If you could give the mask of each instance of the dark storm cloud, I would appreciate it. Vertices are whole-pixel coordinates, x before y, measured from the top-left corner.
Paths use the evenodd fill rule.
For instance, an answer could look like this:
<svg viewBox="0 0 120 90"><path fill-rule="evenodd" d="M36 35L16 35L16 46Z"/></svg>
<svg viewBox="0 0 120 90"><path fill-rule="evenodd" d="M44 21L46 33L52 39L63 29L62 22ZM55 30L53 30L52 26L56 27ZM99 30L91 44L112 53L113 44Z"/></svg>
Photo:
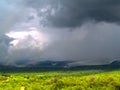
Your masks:
<svg viewBox="0 0 120 90"><path fill-rule="evenodd" d="M0 3L0 37L9 31L13 28L13 25L14 27L17 22L20 22L24 15L23 14L24 12L22 4L21 3L19 7L19 4L16 3L18 3L17 0L15 1L17 2L10 0L1 0ZM22 11L22 16L21 14Z"/></svg>
<svg viewBox="0 0 120 90"><path fill-rule="evenodd" d="M8 50L10 43L9 45L10 41L14 40L13 39L8 37L9 36L4 35L2 36L0 36L0 63L3 62L4 62L4 61L7 57Z"/></svg>
<svg viewBox="0 0 120 90"><path fill-rule="evenodd" d="M112 62L110 61L112 60L119 57L120 55L120 47L119 49L120 44L119 37L120 39L119 33L120 35L120 26L113 23L105 23L103 22L99 23L95 23L97 24L90 22L92 23L87 23L81 26L82 27L75 28L72 32L67 30L68 29L51 30L54 31L54 32L51 45L50 45L44 50L45 54L46 57L61 58L65 60L71 60L80 62L77 64L104 64ZM49 33L51 32L50 30Z"/></svg>
<svg viewBox="0 0 120 90"><path fill-rule="evenodd" d="M29 59L32 61L29 63L33 63L39 61L43 61L39 58L47 58L51 60L71 60L76 62L69 65L84 64L104 64L109 63L114 59L118 57L120 57L120 40L119 42L120 36L120 27L119 23L120 19L120 15L119 11L120 7L120 1L118 0L1 0L1 2L3 2L0 7L0 12L2 12L0 15L0 25L1 25L0 29L0 33L4 34L12 32L15 34L17 32L25 32L29 33L29 31L34 30L40 32L41 34L45 34L45 35L48 40L44 44L44 39L45 38L41 38L43 41L36 41L35 39L26 37L22 39L14 38L13 42L10 43L15 43L15 44L11 46L7 44L10 42L3 42L5 38L1 39L0 46L0 56L1 62L4 61L4 63L10 64L14 64L19 61L25 59ZM43 45L44 47L45 48L41 49L43 47L39 45ZM40 47L36 47L35 45L39 46Z"/></svg>
<svg viewBox="0 0 120 90"><path fill-rule="evenodd" d="M44 18L44 20L40 22L45 25L49 25L57 27L75 27L80 25L89 20L92 20L98 22L104 21L107 22L114 22L119 23L120 19L120 15L119 11L120 7L120 1L118 0L35 0L27 0L25 4L26 5L30 7L32 7L39 11L39 16L43 16ZM41 7L42 8L44 9L47 8L47 10L43 12L40 12Z"/></svg>

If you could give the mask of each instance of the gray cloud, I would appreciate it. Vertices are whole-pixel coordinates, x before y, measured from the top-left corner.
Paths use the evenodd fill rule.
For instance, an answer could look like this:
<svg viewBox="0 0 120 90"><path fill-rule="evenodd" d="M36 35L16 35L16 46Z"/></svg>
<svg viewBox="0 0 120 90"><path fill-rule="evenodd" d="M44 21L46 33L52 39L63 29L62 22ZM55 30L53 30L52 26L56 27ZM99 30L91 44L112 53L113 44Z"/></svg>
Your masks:
<svg viewBox="0 0 120 90"><path fill-rule="evenodd" d="M12 28L13 30L13 28L17 23L22 21L26 10L23 5L19 2L21 4L18 4L18 1L14 2L16 1L6 0L1 0L0 3L1 1L0 6L0 14L1 12L0 17L0 36L3 35L9 31L11 31Z"/></svg>
<svg viewBox="0 0 120 90"><path fill-rule="evenodd" d="M9 36L2 35L4 36L0 36L0 63L2 63L7 59L8 51L10 44L9 43L14 39L7 37Z"/></svg>
<svg viewBox="0 0 120 90"><path fill-rule="evenodd" d="M89 0L91 1L85 0L19 0L15 2L16 1L10 0L4 0L6 1L1 0L6 4L2 6L0 6L0 12L3 12L0 16L1 21L0 22L1 27L0 28L0 33L3 34L7 33L10 31L15 31L13 32L22 31L30 31L29 28L35 27L39 31L47 35L49 39L49 41L43 50L40 50L41 47L37 47L33 48L33 46L29 46L32 44L30 43L36 43L35 44L40 41L36 41L32 38L28 38L23 40L21 39L20 43L18 44L17 49L13 46L10 46L4 42L0 42L0 55L1 61L3 61L8 64L13 64L17 61L28 58L30 58L31 62L36 62L40 60L40 58L48 58L52 60L60 59L63 60L71 60L75 61L80 64L103 64L108 63L113 59L120 56L120 48L119 50L120 42L119 40L120 36L120 30L119 32L120 27L119 25L120 15L119 11L120 7L120 1L118 0ZM74 63L70 65L76 65L76 63ZM25 48L18 48L20 47L24 47L25 45ZM1 57L3 56L7 58L5 58ZM1 9L3 8L4 10Z"/></svg>
<svg viewBox="0 0 120 90"><path fill-rule="evenodd" d="M120 43L119 38L120 38L119 36L120 30L119 32L120 26L112 23L106 23L102 22L100 23L95 23L97 24L91 23L87 23L83 25L80 27L76 28L72 31L66 30L61 31L61 30L56 31L56 29L54 30L54 34L52 39L53 41L53 43L46 48L46 57L51 57L56 58L58 57L63 59L70 60L79 61L85 64L93 64L108 63L114 58L116 58L120 56L119 51L120 51L119 47ZM54 39L55 37L55 41Z"/></svg>
<svg viewBox="0 0 120 90"><path fill-rule="evenodd" d="M119 11L120 7L120 1L118 0L89 0L91 1L85 0L35 0L37 1L31 0L27 0L25 4L27 7L31 7L37 10L40 17L44 17L44 18L40 23L44 24L49 26L49 25L57 27L75 27L80 25L87 21L92 20L98 22L104 21L105 22L114 22L119 23L120 19L120 15ZM42 8L42 12L41 10Z"/></svg>
<svg viewBox="0 0 120 90"><path fill-rule="evenodd" d="M119 23L120 19L120 15L119 11L120 7L120 1L118 0L90 0L92 1L84 0L47 0L16 0L18 1L4 0L6 1L1 1L6 5L0 7L4 9L1 12L3 12L2 16L2 22L0 22L2 27L1 26L2 31L6 31L16 24L19 20L22 20L26 13L24 12L27 12L26 9L31 8L35 9L36 10L38 15L40 18L40 25L47 26L62 27L76 27L81 25L88 21L103 22L101 21L108 22L112 22ZM30 17L34 18L34 16L29 16L28 19L30 19ZM7 9L4 7L8 7ZM5 26L7 23L7 27ZM4 13L3 11L4 10Z"/></svg>

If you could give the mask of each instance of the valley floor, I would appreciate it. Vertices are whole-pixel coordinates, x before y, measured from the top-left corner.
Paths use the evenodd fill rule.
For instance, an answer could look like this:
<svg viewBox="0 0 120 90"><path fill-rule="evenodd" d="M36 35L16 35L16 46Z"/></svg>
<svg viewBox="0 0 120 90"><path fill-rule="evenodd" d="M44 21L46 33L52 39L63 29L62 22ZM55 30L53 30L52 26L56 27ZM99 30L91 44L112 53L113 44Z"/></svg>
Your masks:
<svg viewBox="0 0 120 90"><path fill-rule="evenodd" d="M88 70L90 71L85 70L83 71L56 71L40 72L26 73L28 72L20 73L0 73L0 90L120 90L120 72L119 70L115 71L111 71L93 70Z"/></svg>

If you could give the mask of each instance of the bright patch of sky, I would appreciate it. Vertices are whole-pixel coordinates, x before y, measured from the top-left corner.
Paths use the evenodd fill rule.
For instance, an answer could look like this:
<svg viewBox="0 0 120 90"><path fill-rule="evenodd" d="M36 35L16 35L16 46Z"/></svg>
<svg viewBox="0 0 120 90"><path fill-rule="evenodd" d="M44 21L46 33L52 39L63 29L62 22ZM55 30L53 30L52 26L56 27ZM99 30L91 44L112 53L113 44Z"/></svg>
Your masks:
<svg viewBox="0 0 120 90"><path fill-rule="evenodd" d="M9 43L13 45L11 46L14 47L16 49L31 48L37 48L41 50L42 49L47 45L49 41L48 40L47 34L46 36L43 32L38 31L37 29L33 27L34 28L30 28L30 29L25 31L24 29L24 31L20 31L16 32L17 31L12 31L6 34L8 36L14 39L14 40Z"/></svg>

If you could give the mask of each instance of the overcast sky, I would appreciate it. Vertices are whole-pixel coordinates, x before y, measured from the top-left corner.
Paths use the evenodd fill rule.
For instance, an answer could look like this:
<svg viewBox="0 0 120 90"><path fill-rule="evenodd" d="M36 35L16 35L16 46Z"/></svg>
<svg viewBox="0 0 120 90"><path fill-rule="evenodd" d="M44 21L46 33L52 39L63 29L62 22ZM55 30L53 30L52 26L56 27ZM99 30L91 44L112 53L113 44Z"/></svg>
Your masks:
<svg viewBox="0 0 120 90"><path fill-rule="evenodd" d="M18 61L26 60L30 63L32 63L43 60L42 58L53 60L71 60L76 62L72 65L81 64L92 64L92 65L109 63L115 59L120 57L120 0L1 0L0 3L0 59L0 63L9 64L14 64Z"/></svg>

